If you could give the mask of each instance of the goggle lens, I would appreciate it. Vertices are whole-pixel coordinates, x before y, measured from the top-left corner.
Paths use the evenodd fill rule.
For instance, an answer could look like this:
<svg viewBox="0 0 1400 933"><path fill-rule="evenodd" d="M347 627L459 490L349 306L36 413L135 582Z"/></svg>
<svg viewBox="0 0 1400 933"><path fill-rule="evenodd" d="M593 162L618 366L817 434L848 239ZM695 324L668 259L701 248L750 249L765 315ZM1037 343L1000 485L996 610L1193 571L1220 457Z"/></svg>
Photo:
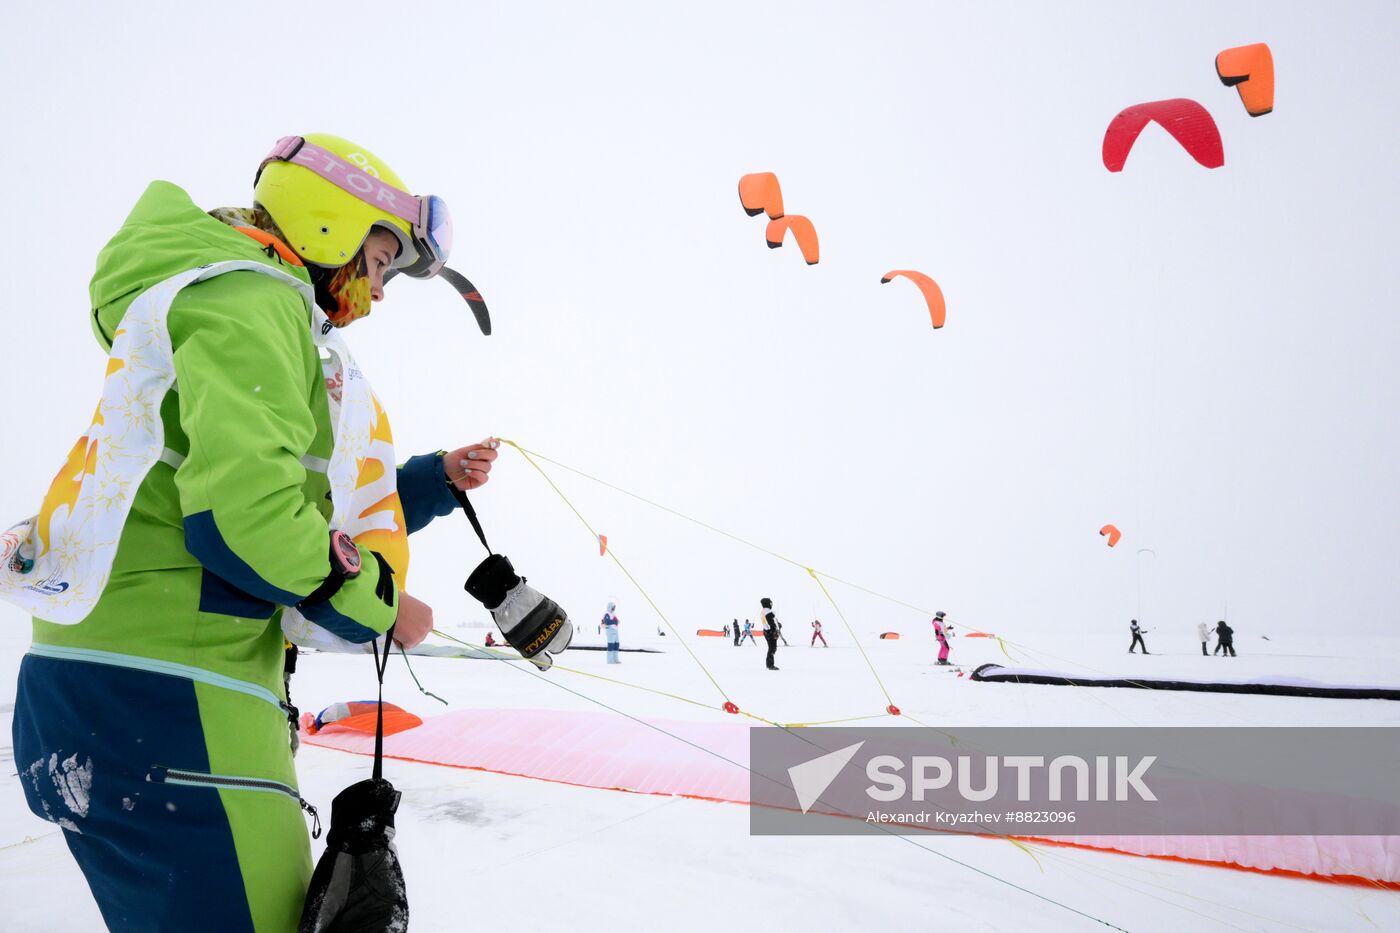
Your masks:
<svg viewBox="0 0 1400 933"><path fill-rule="evenodd" d="M446 262L450 255L453 242L453 224L450 211L445 201L436 195L428 197L428 227L426 232L429 245L437 262Z"/></svg>

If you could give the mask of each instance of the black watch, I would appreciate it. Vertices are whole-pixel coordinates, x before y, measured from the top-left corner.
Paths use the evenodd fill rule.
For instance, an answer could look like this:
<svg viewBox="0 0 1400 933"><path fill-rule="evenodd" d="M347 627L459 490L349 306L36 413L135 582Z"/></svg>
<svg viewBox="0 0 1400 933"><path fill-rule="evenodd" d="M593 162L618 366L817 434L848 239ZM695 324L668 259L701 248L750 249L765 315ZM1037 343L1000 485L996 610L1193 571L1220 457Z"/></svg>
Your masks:
<svg viewBox="0 0 1400 933"><path fill-rule="evenodd" d="M361 570L361 559L359 550L351 538L343 531L333 530L330 534L329 556L331 571L319 587L297 605L302 607L322 603L334 596L348 580L358 576Z"/></svg>

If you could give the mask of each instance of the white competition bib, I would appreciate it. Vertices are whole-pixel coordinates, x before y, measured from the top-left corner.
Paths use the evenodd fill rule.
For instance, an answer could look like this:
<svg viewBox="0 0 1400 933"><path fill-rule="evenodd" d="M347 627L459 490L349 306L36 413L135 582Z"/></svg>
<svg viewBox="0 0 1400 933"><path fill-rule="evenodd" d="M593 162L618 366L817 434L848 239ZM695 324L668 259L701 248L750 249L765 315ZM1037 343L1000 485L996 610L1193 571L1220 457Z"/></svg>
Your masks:
<svg viewBox="0 0 1400 933"><path fill-rule="evenodd" d="M329 355L323 362L335 441L328 469L333 512L329 525L385 555L397 572L400 585L407 570L407 538L397 491L391 432L386 418L345 343L314 302L314 290L292 275L255 261L226 261L188 270L147 289L132 302L114 337L100 402L88 431L74 446L50 486L38 514L0 533L0 597L49 622L78 624L92 611L108 581L122 530L140 486L150 469L166 454L159 406L176 379L167 321L172 302L183 288L228 272L250 271L271 276L298 290L309 309L312 341ZM301 644L361 650L366 646L349 645L288 609L282 622L289 638ZM320 645L318 635L332 640Z"/></svg>

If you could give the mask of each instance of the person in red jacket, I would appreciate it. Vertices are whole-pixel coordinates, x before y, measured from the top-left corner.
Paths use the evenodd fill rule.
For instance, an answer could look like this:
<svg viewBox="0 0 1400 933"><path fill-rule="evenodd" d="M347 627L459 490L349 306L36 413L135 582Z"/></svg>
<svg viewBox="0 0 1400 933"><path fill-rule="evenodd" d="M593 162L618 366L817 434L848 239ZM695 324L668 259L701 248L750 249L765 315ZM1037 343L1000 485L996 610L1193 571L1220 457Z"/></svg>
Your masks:
<svg viewBox="0 0 1400 933"><path fill-rule="evenodd" d="M822 642L824 647L829 647L822 633L822 623L817 619L812 622L813 633L811 642L811 646L815 646L816 642L819 638Z"/></svg>

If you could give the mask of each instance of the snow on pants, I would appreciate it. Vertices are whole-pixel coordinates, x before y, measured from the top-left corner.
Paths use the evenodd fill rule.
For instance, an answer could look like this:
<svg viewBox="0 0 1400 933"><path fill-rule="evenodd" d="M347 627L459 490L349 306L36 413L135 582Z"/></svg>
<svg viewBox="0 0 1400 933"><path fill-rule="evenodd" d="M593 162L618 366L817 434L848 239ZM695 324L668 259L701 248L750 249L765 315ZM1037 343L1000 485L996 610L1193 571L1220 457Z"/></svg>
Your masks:
<svg viewBox="0 0 1400 933"><path fill-rule="evenodd" d="M620 645L619 636L615 627L610 626L606 628L607 648L607 663L612 664L620 663L620 659L619 655Z"/></svg>
<svg viewBox="0 0 1400 933"><path fill-rule="evenodd" d="M124 933L155 931L295 931L312 869L308 836L297 798L285 716L269 700L176 675L29 654L21 664L13 728L15 760L28 805L35 814L59 825L110 930ZM274 787L251 789L204 784L231 776L259 778Z"/></svg>

